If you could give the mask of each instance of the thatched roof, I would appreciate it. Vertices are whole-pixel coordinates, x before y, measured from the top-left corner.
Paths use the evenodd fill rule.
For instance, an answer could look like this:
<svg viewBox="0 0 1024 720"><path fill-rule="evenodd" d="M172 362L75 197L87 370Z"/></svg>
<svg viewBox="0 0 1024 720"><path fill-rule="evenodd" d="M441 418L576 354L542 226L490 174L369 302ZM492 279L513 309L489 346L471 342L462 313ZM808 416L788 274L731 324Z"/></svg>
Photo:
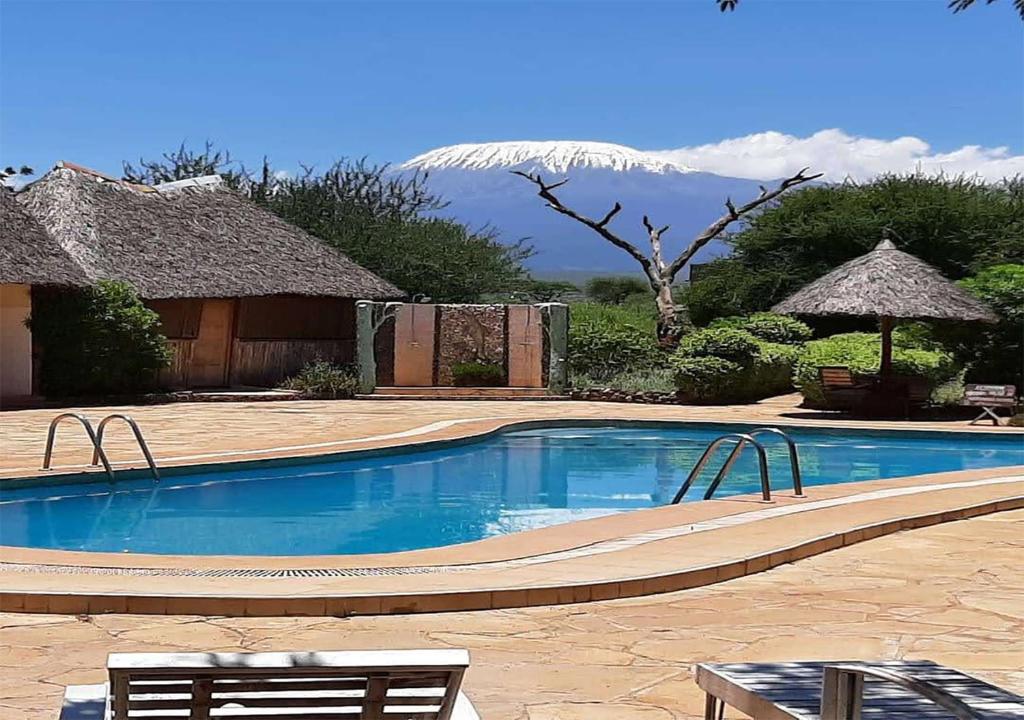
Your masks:
<svg viewBox="0 0 1024 720"><path fill-rule="evenodd" d="M771 309L778 313L800 315L886 316L900 318L996 321L997 317L985 304L944 277L934 268L915 257L899 250L888 240L883 240L874 250L841 266L808 285Z"/></svg>
<svg viewBox="0 0 1024 720"><path fill-rule="evenodd" d="M67 285L88 285L88 280L82 271L62 248L18 202L12 189L0 185L0 283Z"/></svg>
<svg viewBox="0 0 1024 720"><path fill-rule="evenodd" d="M133 185L64 162L19 194L19 199L80 266L91 280L110 279L130 281L144 298L231 297L291 294L376 299L400 298L404 293L331 247L223 186L216 176L152 187Z"/></svg>

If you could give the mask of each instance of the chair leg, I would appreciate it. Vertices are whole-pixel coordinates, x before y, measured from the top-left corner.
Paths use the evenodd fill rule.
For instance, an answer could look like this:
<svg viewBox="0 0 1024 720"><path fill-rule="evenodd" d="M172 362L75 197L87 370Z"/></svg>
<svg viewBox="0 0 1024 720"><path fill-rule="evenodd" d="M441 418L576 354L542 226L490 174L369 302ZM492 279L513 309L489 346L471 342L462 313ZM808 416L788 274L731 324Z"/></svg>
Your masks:
<svg viewBox="0 0 1024 720"><path fill-rule="evenodd" d="M722 720L724 716L725 703L710 693L706 693L704 720Z"/></svg>

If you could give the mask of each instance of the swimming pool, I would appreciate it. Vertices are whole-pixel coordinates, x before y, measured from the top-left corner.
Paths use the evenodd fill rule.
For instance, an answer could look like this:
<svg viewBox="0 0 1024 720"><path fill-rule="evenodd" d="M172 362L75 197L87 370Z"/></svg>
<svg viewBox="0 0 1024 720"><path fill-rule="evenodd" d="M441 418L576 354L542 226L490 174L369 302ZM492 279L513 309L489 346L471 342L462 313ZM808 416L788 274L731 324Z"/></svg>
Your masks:
<svg viewBox="0 0 1024 720"><path fill-rule="evenodd" d="M613 426L536 427L498 433L467 444L330 460L305 459L290 465L212 471L196 467L185 474L167 475L160 484L145 479L0 489L0 545L72 550L199 555L306 555L390 552L454 544L668 503L708 443L724 433L743 430L743 426L715 424ZM798 444L805 485L849 482L954 470L1024 465L1024 436L962 433L857 431L797 428L787 429ZM759 486L754 452L746 452L715 496L756 492ZM783 443L766 436L774 487L781 491L790 486L788 456ZM696 500L721 463L719 459L710 464L689 497Z"/></svg>

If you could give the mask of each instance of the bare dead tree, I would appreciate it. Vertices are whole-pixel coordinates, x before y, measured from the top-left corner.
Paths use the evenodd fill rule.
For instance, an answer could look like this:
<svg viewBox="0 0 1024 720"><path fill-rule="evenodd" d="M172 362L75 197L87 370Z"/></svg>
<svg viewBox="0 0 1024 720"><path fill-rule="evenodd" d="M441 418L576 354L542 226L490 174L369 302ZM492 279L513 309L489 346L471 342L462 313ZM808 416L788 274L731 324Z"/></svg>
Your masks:
<svg viewBox="0 0 1024 720"><path fill-rule="evenodd" d="M822 174L807 175L807 167L796 174L785 179L773 190L761 185L761 193L754 199L738 207L728 197L725 202L726 213L709 225L673 260L667 263L663 255L662 236L668 231L669 226L656 227L645 214L642 221L650 242L651 251L649 256L633 244L609 229L609 224L622 208L618 201L599 221L589 218L564 205L552 191L568 183L568 179L549 184L540 175L516 171L511 172L528 180L539 188L538 195L547 202L548 207L592 229L608 242L625 251L640 264L654 293L658 312L657 332L660 343L670 346L675 344L691 325L687 309L678 307L672 295L672 286L678 274L701 248L720 235L732 224L791 188L819 178Z"/></svg>

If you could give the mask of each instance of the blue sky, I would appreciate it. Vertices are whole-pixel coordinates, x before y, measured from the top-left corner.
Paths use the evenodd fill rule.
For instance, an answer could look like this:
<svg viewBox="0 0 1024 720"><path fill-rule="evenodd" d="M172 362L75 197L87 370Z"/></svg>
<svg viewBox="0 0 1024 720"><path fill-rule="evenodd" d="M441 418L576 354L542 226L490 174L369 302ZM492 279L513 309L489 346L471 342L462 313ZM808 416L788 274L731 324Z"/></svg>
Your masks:
<svg viewBox="0 0 1024 720"><path fill-rule="evenodd" d="M398 161L440 145L504 139L592 139L657 150L696 146L770 130L803 138L826 128L840 128L851 136L889 140L908 134L926 141L934 152L949 152L966 145L1007 146L1011 155L1024 155L1024 27L1008 0L953 15L942 0L817 1L743 0L735 13L720 14L711 0L651 2L200 2L65 2L0 0L0 164L29 163L41 170L61 158L118 173L121 160L154 155L185 140L198 145L209 138L251 164L267 153L279 168L365 155L376 161Z"/></svg>

